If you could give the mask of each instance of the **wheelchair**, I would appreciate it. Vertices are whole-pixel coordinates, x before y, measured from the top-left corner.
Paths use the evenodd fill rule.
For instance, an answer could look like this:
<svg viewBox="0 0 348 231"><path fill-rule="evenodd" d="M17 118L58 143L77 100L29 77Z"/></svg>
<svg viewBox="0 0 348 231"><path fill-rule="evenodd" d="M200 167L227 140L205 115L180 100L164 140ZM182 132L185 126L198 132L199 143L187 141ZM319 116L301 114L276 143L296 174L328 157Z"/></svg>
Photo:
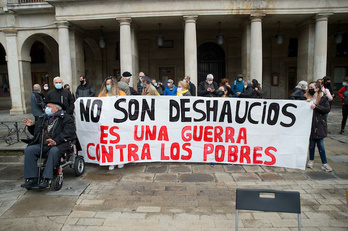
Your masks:
<svg viewBox="0 0 348 231"><path fill-rule="evenodd" d="M83 156L78 155L78 152L76 146L76 140L72 140L74 141L70 141L69 148L67 152L62 155L57 166L54 167L53 172L53 179L49 181L49 187L47 188L53 187L54 191L58 191L62 188L63 184L63 169L68 166L73 169L76 176L80 176L84 173L85 167L85 162ZM38 167L39 169L40 177L41 179L45 166L45 160L42 165ZM40 188L35 186L30 189L38 189Z"/></svg>

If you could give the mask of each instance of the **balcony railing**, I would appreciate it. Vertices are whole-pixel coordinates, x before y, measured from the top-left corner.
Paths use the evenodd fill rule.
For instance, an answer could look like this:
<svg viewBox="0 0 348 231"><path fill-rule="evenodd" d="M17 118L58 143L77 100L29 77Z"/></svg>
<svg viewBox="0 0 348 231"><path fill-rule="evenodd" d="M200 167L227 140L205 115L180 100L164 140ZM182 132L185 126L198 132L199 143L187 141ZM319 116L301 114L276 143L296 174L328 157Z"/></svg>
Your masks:
<svg viewBox="0 0 348 231"><path fill-rule="evenodd" d="M21 4L32 3L45 2L45 0L7 0L7 3L10 4Z"/></svg>

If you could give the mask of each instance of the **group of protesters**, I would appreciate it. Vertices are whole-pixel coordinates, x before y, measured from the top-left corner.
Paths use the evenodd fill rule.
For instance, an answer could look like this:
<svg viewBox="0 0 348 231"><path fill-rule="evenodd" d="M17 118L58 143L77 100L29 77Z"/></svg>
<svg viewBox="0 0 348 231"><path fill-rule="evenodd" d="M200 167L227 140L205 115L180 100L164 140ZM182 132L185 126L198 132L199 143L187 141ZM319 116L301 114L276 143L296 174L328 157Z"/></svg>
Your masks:
<svg viewBox="0 0 348 231"><path fill-rule="evenodd" d="M44 151L47 158L47 162L46 166L51 166L48 170L43 173L43 178L39 185L42 188L47 187L49 180L52 179L52 168L57 162L59 157L66 147L68 141L76 138L75 130L73 122L74 103L75 99L82 97L94 97L96 93L85 76L80 76L80 84L76 90L75 95L70 92L70 86L66 83L63 87L63 80L58 76L53 79L54 89L49 91L49 85L45 83L42 90L39 84L34 84L31 99L32 112L35 118L35 123L27 118L23 119L23 124L27 125L30 132L34 135L33 139L28 141L29 145L25 150L25 157L24 178L27 180L21 186L25 188L30 188L37 184L37 171L36 162L40 152L40 143L44 143ZM136 89L129 85L132 75L130 72L126 71L118 78L113 76L107 77L103 82L98 97L138 95L167 96L186 96L219 97L262 98L263 94L261 87L256 78L250 81L244 79L242 74L238 74L231 85L227 78L223 78L219 84L215 82L213 74L207 74L206 79L198 84L197 93L196 87L191 81L189 76L186 76L175 85L173 79L168 79L166 85L147 76L142 72L138 73L139 81ZM308 168L313 168L314 162L315 144L318 148L322 163L322 169L329 172L334 171L327 162L323 140L328 135L327 124L327 119L331 106L331 102L335 96L331 86L331 78L327 76L317 81L308 83L305 81L300 81L289 98L295 100L306 100L311 103L311 107L313 110L313 116L309 147L309 159L307 165ZM345 77L342 88L337 92L342 99L342 120L340 134L344 134L348 111L348 77ZM108 168L112 170L116 167L112 165ZM41 135L43 130L45 131L43 138ZM118 165L119 169L124 165Z"/></svg>
<svg viewBox="0 0 348 231"><path fill-rule="evenodd" d="M299 100L307 100L307 102L312 102L311 107L313 110L313 115L309 147L309 159L307 165L308 168L313 168L314 164L315 145L317 145L319 153L322 163L322 169L329 172L334 171L331 167L327 162L325 149L324 146L324 139L329 132L327 126L327 121L328 115L331 109L331 104L333 99L335 95L331 86L331 78L328 76L323 77L323 78L316 81L313 81L308 84L306 81L300 81L290 96L290 99ZM344 134L348 111L348 77L345 77L342 84L342 88L337 92L342 100L342 118L340 134Z"/></svg>

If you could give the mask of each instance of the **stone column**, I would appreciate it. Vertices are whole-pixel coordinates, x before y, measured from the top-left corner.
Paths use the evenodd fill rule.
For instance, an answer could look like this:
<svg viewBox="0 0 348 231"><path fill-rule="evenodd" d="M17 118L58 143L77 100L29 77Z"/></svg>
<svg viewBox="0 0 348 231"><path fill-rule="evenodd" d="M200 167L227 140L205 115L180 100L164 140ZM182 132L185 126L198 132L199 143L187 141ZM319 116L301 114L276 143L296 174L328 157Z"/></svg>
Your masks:
<svg viewBox="0 0 348 231"><path fill-rule="evenodd" d="M250 77L250 34L250 25L249 23L245 23L242 27L242 31L241 52L241 63L242 67L241 70L242 70L241 74L243 74L245 80L249 79ZM236 76L235 76L232 78L236 78Z"/></svg>
<svg viewBox="0 0 348 231"><path fill-rule="evenodd" d="M58 29L59 49L59 62L60 76L65 84L70 84L68 85L72 86L72 71L71 60L70 47L69 30L69 26L68 22L64 21L60 21L62 22L58 22Z"/></svg>
<svg viewBox="0 0 348 231"><path fill-rule="evenodd" d="M117 19L120 23L120 72L121 76L123 72L127 71L132 72L133 70L132 48L132 44L131 25L131 18L119 18ZM133 76L136 73L132 73Z"/></svg>
<svg viewBox="0 0 348 231"><path fill-rule="evenodd" d="M327 49L328 27L328 18L330 14L328 14L322 13L324 14L320 14L316 15L315 33L314 46L314 55L313 76L313 80L321 79L322 78L326 75L327 61Z"/></svg>
<svg viewBox="0 0 348 231"><path fill-rule="evenodd" d="M313 80L313 69L314 47L314 34L315 32L314 25L311 19L302 23L297 27L298 33L298 46L297 69L297 80L299 81L304 80L308 82Z"/></svg>
<svg viewBox="0 0 348 231"><path fill-rule="evenodd" d="M250 20L251 18L251 30L250 35L251 39L250 44L250 80L252 79L256 79L261 85L262 83L262 31L262 18L266 15L262 14L258 14L256 15L251 15Z"/></svg>
<svg viewBox="0 0 348 231"><path fill-rule="evenodd" d="M133 63L132 70L129 71L132 73L132 77L130 80L129 86L131 86L136 89L137 89L137 82L138 82L135 78L139 72L139 54L138 50L137 35L136 30L133 26L131 29L132 45L132 65Z"/></svg>
<svg viewBox="0 0 348 231"><path fill-rule="evenodd" d="M9 80L11 99L12 107L9 114L21 114L25 113L24 108L24 101L22 97L24 95L23 88L23 82L20 74L19 67L19 62L17 42L17 30L6 30L4 32L6 37L7 57L8 78Z"/></svg>
<svg viewBox="0 0 348 231"><path fill-rule="evenodd" d="M197 49L196 28L196 21L198 16L184 16L185 26L184 44L185 64L185 75L186 75L190 76L192 84L193 83L197 87L198 87L197 78Z"/></svg>

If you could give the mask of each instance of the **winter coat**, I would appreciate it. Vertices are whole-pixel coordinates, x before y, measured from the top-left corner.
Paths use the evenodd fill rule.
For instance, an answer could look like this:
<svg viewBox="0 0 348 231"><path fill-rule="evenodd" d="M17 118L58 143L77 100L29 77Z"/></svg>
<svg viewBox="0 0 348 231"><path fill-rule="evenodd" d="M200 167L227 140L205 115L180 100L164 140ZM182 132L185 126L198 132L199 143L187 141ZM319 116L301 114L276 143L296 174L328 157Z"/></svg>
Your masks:
<svg viewBox="0 0 348 231"><path fill-rule="evenodd" d="M142 95L149 95L158 96L159 94L156 89L152 84L149 84L148 88L144 87L143 90Z"/></svg>
<svg viewBox="0 0 348 231"><path fill-rule="evenodd" d="M196 86L191 82L189 82L190 89L189 90L192 96L196 96Z"/></svg>
<svg viewBox="0 0 348 231"><path fill-rule="evenodd" d="M69 90L63 89L59 89L54 88L54 89L48 92L45 98L45 101L50 101L61 102L65 106L67 114L72 115L73 115L74 109L74 99L72 95Z"/></svg>
<svg viewBox="0 0 348 231"><path fill-rule="evenodd" d="M43 109L45 106L44 102L43 101L42 95L36 91L33 91L32 95L31 93L31 107L33 116L40 116L44 114Z"/></svg>
<svg viewBox="0 0 348 231"><path fill-rule="evenodd" d="M233 97L237 97L239 96L235 93L240 92L242 93L244 89L244 83L243 79L241 82L239 82L236 80L235 80L232 85L231 88L233 92Z"/></svg>
<svg viewBox="0 0 348 231"><path fill-rule="evenodd" d="M348 95L345 95L345 93L348 87L346 86L345 86L341 88L338 92L339 95L342 100L342 104L344 105L348 105Z"/></svg>
<svg viewBox="0 0 348 231"><path fill-rule="evenodd" d="M167 86L164 91L164 95L174 95L175 96L177 92L177 88L174 84L174 87L171 91L170 88Z"/></svg>
<svg viewBox="0 0 348 231"><path fill-rule="evenodd" d="M118 83L120 89L126 93L126 95L131 95L130 87L129 86L128 82L127 82L123 79L121 79Z"/></svg>
<svg viewBox="0 0 348 231"><path fill-rule="evenodd" d="M198 88L198 96L209 97L218 97L218 88L219 88L217 83L215 82L209 85L208 84L206 81L203 81L199 83ZM214 91L212 92L207 91L207 90L209 87L214 89Z"/></svg>
<svg viewBox="0 0 348 231"><path fill-rule="evenodd" d="M253 86L253 84L249 84L245 90L241 93L239 97L244 98L262 98L263 94L260 86L257 86L258 90L255 90Z"/></svg>
<svg viewBox="0 0 348 231"><path fill-rule="evenodd" d="M192 96L190 91L189 90L185 90L181 92L177 92L177 96Z"/></svg>
<svg viewBox="0 0 348 231"><path fill-rule="evenodd" d="M306 97L304 95L305 93L306 92L298 88L296 88L292 91L294 92L290 95L289 99L296 100L306 100Z"/></svg>
<svg viewBox="0 0 348 231"><path fill-rule="evenodd" d="M84 85L81 84L77 87L76 92L76 98L83 97L93 97L95 96L95 92L92 86L91 86L87 83Z"/></svg>
<svg viewBox="0 0 348 231"><path fill-rule="evenodd" d="M330 112L330 105L328 99L324 94L320 99L319 104L316 104L316 107L314 108L312 122L311 133L310 138L313 139L322 139L326 137L328 132L327 125L327 119L326 114Z"/></svg>
<svg viewBox="0 0 348 231"><path fill-rule="evenodd" d="M65 153L69 147L69 141L76 140L76 130L74 121L73 117L61 111L61 113L57 121L54 125L52 132L52 140L54 140L61 154ZM42 116L40 116L35 124L31 126L28 126L28 131L33 135L32 139L28 141L28 146L39 143L40 137L42 134L42 130L48 118L46 114ZM47 123L46 126L47 129Z"/></svg>

